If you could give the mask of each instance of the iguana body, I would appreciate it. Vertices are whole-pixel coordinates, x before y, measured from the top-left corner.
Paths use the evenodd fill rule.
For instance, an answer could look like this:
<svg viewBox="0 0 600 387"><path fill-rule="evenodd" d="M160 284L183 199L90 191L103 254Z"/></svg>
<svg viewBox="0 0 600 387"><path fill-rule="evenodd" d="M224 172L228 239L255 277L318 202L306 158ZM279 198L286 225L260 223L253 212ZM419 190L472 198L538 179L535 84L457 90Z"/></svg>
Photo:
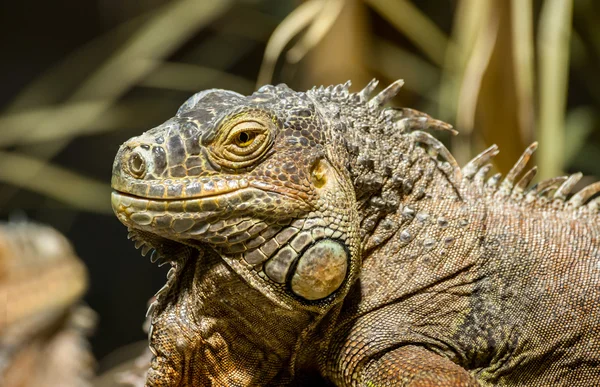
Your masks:
<svg viewBox="0 0 600 387"><path fill-rule="evenodd" d="M58 232L48 227L29 223L0 224L0 385L8 387L80 387L89 386L94 364L86 337L94 323L94 316L89 308L76 305L87 287L87 275L84 265L75 254L69 242Z"/></svg>
<svg viewBox="0 0 600 387"><path fill-rule="evenodd" d="M443 145L422 129L433 128L451 130L449 126L410 109L386 109L383 105L396 94L402 83L398 81L371 99L375 81L358 93L349 93L348 84L296 93L285 86L265 86L248 98L222 89L197 93L166 123L124 143L113 165L113 208L143 251L172 264L167 285L159 292L151 310L150 346L154 355L146 384L150 386L265 386L308 385L365 386L406 386L547 385L586 386L600 383L600 229L596 183L565 200L580 175L546 181L527 189L535 170L518 179L535 146L531 146L503 181L497 175L486 181L489 160L498 152L493 146L461 169Z"/></svg>

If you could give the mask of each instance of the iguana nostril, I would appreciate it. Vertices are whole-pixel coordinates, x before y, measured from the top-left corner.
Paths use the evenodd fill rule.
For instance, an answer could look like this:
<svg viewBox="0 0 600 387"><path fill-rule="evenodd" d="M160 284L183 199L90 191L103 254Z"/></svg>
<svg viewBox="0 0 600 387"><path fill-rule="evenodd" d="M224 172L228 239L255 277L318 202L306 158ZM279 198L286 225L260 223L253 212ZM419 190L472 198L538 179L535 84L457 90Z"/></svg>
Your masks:
<svg viewBox="0 0 600 387"><path fill-rule="evenodd" d="M129 155L127 162L127 166L129 171L134 177L139 178L144 178L146 171L146 163L143 157L137 152L134 152Z"/></svg>

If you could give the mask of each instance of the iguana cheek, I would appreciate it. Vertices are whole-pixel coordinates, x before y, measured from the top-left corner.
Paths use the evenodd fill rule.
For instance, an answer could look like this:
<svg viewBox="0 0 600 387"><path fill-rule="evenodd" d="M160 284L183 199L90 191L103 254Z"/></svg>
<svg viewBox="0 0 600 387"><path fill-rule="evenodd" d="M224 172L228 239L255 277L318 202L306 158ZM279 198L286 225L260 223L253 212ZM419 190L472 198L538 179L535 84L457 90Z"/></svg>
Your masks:
<svg viewBox="0 0 600 387"><path fill-rule="evenodd" d="M291 279L290 284L292 291L297 295L308 300L316 300L324 298L336 291L341 285L346 277L348 266L348 255L346 249L337 241L326 239L318 242L314 245L307 249L305 253L299 258L295 271Z"/></svg>

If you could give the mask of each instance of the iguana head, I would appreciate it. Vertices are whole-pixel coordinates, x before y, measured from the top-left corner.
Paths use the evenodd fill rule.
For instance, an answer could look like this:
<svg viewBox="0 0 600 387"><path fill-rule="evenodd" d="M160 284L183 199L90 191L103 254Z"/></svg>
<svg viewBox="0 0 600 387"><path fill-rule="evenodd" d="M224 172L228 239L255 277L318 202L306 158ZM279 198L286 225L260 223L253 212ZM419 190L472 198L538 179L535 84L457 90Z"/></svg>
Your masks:
<svg viewBox="0 0 600 387"><path fill-rule="evenodd" d="M153 247L162 239L195 246L202 245L215 250L241 275L273 300L284 304L311 307L329 304L336 298L335 294L347 288L360 260L354 191L344 164L343 144L332 128L331 112L319 108L307 94L294 92L285 86L265 87L248 97L224 90L209 90L194 95L179 109L176 116L158 127L128 141L120 148L113 169L113 208L119 219L130 228L144 233Z"/></svg>

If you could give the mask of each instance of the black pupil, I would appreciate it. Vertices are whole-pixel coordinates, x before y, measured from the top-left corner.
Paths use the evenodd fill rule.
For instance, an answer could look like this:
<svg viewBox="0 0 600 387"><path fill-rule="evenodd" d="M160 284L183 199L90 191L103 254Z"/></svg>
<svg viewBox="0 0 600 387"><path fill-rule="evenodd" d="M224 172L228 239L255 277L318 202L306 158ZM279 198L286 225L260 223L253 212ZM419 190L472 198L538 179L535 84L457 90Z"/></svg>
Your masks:
<svg viewBox="0 0 600 387"><path fill-rule="evenodd" d="M238 136L240 142L243 143L247 142L250 138L249 134L247 132L243 132L239 134L239 138Z"/></svg>

